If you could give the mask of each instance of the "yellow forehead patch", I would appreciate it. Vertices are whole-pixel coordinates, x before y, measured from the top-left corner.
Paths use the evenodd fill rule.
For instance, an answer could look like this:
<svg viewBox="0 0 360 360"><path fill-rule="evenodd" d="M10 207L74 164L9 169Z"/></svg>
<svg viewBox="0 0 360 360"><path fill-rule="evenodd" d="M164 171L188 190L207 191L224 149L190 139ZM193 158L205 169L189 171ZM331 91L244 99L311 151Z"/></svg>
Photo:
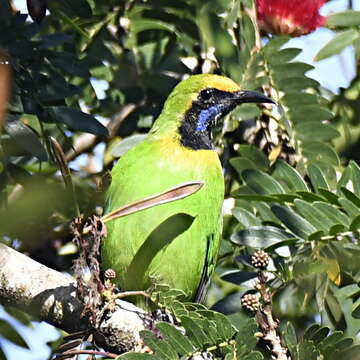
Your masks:
<svg viewBox="0 0 360 360"><path fill-rule="evenodd" d="M223 76L209 74L205 74L203 75L204 83L204 88L210 87L211 88L215 88L219 90L224 91L232 92L240 90L240 86L231 79L227 77Z"/></svg>
<svg viewBox="0 0 360 360"><path fill-rule="evenodd" d="M202 74L198 75L191 76L185 80L181 81L175 88L169 97L179 94L197 94L201 91L207 88L215 88L222 91L232 92L240 90L239 85L229 78L224 76L209 74Z"/></svg>

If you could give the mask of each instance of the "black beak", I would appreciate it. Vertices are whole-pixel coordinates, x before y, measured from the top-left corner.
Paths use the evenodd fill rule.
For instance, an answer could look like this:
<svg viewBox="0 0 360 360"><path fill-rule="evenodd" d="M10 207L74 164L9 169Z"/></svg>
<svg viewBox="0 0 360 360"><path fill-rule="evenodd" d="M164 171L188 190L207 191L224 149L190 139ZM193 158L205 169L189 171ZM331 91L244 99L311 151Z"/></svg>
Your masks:
<svg viewBox="0 0 360 360"><path fill-rule="evenodd" d="M261 93L254 91L247 91L241 90L234 93L233 92L235 102L238 104L245 103L269 103L276 104L276 102L270 98Z"/></svg>

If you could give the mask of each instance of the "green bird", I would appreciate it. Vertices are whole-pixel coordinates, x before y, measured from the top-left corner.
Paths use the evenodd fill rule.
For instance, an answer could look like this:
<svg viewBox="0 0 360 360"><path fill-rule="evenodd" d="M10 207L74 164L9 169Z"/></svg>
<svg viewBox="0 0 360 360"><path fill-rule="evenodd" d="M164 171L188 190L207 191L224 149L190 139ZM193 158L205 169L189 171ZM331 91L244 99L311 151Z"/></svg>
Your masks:
<svg viewBox="0 0 360 360"><path fill-rule="evenodd" d="M157 284L164 284L170 288L183 290L188 301L201 301L215 267L222 231L222 206L224 198L224 181L221 164L217 153L212 143L212 129L215 123L226 115L239 104L252 102L259 103L273 103L272 99L253 91L244 91L233 81L226 77L208 74L192 76L178 84L168 97L161 113L153 125L146 139L125 153L112 169L112 181L107 194L107 204L105 213L109 213L123 206L168 190L181 184L196 181L200 182L204 185L195 193L187 197L143 210L108 222L107 227L107 236L103 244L101 253L103 270L110 268L116 271L115 284L122 290L146 290Z"/></svg>

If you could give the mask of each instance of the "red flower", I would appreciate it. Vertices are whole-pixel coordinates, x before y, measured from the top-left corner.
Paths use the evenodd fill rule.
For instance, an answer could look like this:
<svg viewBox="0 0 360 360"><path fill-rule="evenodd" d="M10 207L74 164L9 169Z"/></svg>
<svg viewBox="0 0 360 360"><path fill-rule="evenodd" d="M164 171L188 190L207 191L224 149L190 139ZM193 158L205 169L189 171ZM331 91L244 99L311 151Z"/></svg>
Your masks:
<svg viewBox="0 0 360 360"><path fill-rule="evenodd" d="M310 33L325 23L325 18L319 14L319 9L327 0L256 0L257 14L259 27L262 32L277 34L285 34L295 37Z"/></svg>

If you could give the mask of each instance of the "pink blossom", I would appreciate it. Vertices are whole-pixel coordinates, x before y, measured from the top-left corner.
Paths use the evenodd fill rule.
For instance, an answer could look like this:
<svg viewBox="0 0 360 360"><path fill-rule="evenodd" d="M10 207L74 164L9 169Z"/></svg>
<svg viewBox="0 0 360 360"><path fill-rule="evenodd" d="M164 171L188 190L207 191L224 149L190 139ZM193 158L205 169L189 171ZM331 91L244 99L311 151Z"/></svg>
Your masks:
<svg viewBox="0 0 360 360"><path fill-rule="evenodd" d="M267 33L280 34L289 35L293 37L304 35L313 31L325 23L325 18L319 14L319 9L327 0L256 0L258 24L261 31Z"/></svg>

